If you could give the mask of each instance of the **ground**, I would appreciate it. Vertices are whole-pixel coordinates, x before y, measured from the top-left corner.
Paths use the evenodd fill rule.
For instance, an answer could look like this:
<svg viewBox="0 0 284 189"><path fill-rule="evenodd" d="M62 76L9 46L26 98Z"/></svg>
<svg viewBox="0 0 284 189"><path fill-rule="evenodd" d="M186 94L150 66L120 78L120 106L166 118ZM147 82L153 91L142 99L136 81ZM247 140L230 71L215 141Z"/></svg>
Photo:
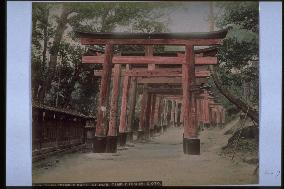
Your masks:
<svg viewBox="0 0 284 189"><path fill-rule="evenodd" d="M224 133L238 122L236 118L229 123L223 128L206 129L200 133L201 147L201 155L189 155L183 154L182 147L182 138L183 128L170 127L164 134L155 137L151 140L145 143L133 143L135 144L119 150L117 154L97 154L92 152L67 154L59 157L52 157L40 162L34 164L33 169L33 183L71 183L117 181L127 182L128 181L162 181L163 186L213 185L258 184L258 175L253 173L256 167L255 164L246 163L236 156L232 161L229 155L225 156L221 148L227 145L229 135L224 135Z"/></svg>

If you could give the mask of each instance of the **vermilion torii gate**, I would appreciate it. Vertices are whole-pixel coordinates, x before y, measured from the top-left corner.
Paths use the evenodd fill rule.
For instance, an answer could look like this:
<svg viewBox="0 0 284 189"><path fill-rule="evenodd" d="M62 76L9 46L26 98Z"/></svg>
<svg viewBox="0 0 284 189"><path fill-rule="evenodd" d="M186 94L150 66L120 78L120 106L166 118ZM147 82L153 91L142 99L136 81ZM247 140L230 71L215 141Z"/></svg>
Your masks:
<svg viewBox="0 0 284 189"><path fill-rule="evenodd" d="M83 45L105 45L105 50L103 55L95 56L82 56L83 63L95 63L103 65L103 70L96 73L101 76L100 96L97 117L96 132L94 142L94 152L100 153L105 152L112 152L116 151L117 136L116 129L116 117L118 97L118 88L117 81L121 73L124 77L119 130L120 138L125 138L127 131L125 114L127 103L127 96L130 84L130 78L140 77L140 79L135 79L135 82L140 82L145 84L141 105L142 115L151 110L151 94L172 94L172 88L153 91L153 89L148 88L148 84L145 80L149 78L178 78L181 84L180 91L176 90L176 94L182 93L182 117L184 128L184 154L200 154L200 141L197 137L196 94L195 93L196 89L197 77L207 77L209 73L204 70L195 71L196 65L205 65L218 63L216 57L195 56L194 50L194 46L209 46L221 44L222 40L226 35L228 30L224 29L219 31L202 33L152 33L148 34L142 33L90 33L76 32ZM113 45L146 45L146 51L145 56L129 56L115 55L113 52ZM185 46L185 54L171 57L159 56L153 56L153 45L178 45ZM109 123L107 123L106 114L112 74L113 74L113 90L111 98L110 117ZM127 68L124 72L120 72L120 64L126 64ZM147 65L147 69L139 68L135 69L135 65ZM176 65L178 68L167 68L166 65ZM145 119L145 116L141 116L145 123L149 122L150 118ZM163 83L161 79L159 83ZM108 134L106 132L108 127Z"/></svg>

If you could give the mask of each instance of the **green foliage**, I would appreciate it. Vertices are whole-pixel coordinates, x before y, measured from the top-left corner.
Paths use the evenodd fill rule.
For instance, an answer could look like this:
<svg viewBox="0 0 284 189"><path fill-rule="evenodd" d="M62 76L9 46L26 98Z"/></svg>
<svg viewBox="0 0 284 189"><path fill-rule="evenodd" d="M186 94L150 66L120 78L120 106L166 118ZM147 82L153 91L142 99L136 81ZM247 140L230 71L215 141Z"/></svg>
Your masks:
<svg viewBox="0 0 284 189"><path fill-rule="evenodd" d="M109 3L103 2L87 3L67 2L65 3L33 3L33 16L32 53L32 78L33 100L36 100L40 94L44 82L49 74L49 57L52 50L59 49L55 69L55 75L52 79L51 86L48 91L43 91L46 95L45 104L69 109L73 109L86 114L90 114L94 116L96 112L96 107L99 85L99 79L93 77L93 71L102 65L82 65L80 57L88 51L76 42L79 40L74 36L74 31L97 32L111 32L117 29L123 28L129 32L160 32L167 31L166 22L162 18L166 16L170 9L175 6L181 6L181 4L173 2L137 2L133 3L125 2L113 2ZM63 22L60 16L62 9L66 11L68 16L62 39L57 37L56 27ZM131 49L130 47L124 46L117 46L114 50L122 50L122 48ZM142 49L145 47L137 46L133 50ZM60 42L55 44L55 39ZM45 42L47 45L45 50L44 46Z"/></svg>
<svg viewBox="0 0 284 189"><path fill-rule="evenodd" d="M258 68L259 38L258 2L221 2L217 5L223 10L223 14L219 15L216 23L218 27L223 28L229 25L233 27L232 28L227 35L219 49L217 54L220 64L216 70L223 84L224 85L237 96L249 104L254 106L258 106L258 100L259 72ZM230 107L230 103L222 97L221 98L223 103Z"/></svg>

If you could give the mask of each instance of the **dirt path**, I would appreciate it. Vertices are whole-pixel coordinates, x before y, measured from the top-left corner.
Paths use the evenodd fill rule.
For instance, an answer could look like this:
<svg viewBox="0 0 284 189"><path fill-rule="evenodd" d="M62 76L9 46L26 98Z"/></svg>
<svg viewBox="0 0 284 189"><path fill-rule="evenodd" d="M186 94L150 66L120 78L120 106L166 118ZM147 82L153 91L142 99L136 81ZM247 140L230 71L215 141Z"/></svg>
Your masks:
<svg viewBox="0 0 284 189"><path fill-rule="evenodd" d="M117 154L78 153L65 155L59 158L59 162L46 168L34 168L33 173L33 182L36 183L68 183L118 181L138 181L161 180L164 185L180 186L191 185L211 185L234 184L254 184L258 182L258 177L252 174L255 166L241 162L232 161L228 158L221 157L219 154L221 147L227 143L227 136L223 135L226 128L222 129L207 129L200 133L201 145L201 156L189 155L184 155L182 149L182 128L169 128L163 135L157 136L148 143L136 143L134 147L130 147L124 150L120 150ZM48 162L54 162L56 158L49 158Z"/></svg>

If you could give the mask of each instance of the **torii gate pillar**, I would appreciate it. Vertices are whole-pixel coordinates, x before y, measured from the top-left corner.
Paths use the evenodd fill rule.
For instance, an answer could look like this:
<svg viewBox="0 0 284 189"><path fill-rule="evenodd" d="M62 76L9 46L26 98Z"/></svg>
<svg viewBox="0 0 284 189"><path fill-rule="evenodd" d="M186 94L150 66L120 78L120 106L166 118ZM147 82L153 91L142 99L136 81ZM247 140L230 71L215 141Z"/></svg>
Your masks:
<svg viewBox="0 0 284 189"><path fill-rule="evenodd" d="M106 135L107 119L106 119L109 91L109 85L111 77L112 69L112 61L111 63L112 57L113 49L111 44L106 44L105 50L105 54L103 68L104 71L102 76L101 79L100 96L98 109L97 116L96 130L94 139L93 148L94 146L93 152L96 153L104 153L106 150Z"/></svg>
<svg viewBox="0 0 284 189"><path fill-rule="evenodd" d="M108 153L116 153L117 151L117 119L118 101L119 89L120 73L121 65L117 64L114 67L113 85L111 100L110 115L109 122L109 126L107 138L106 151Z"/></svg>
<svg viewBox="0 0 284 189"><path fill-rule="evenodd" d="M183 111L184 121L184 125L183 146L183 150L185 154L198 155L200 155L200 139L197 138L197 133L196 116L195 112L196 108L196 100L194 97L193 91L191 91L191 87L193 87L195 83L195 77L194 56L194 50L192 45L190 45L186 44L185 49L185 56L186 60L185 64L182 65L182 75L183 97L183 103L184 107Z"/></svg>

